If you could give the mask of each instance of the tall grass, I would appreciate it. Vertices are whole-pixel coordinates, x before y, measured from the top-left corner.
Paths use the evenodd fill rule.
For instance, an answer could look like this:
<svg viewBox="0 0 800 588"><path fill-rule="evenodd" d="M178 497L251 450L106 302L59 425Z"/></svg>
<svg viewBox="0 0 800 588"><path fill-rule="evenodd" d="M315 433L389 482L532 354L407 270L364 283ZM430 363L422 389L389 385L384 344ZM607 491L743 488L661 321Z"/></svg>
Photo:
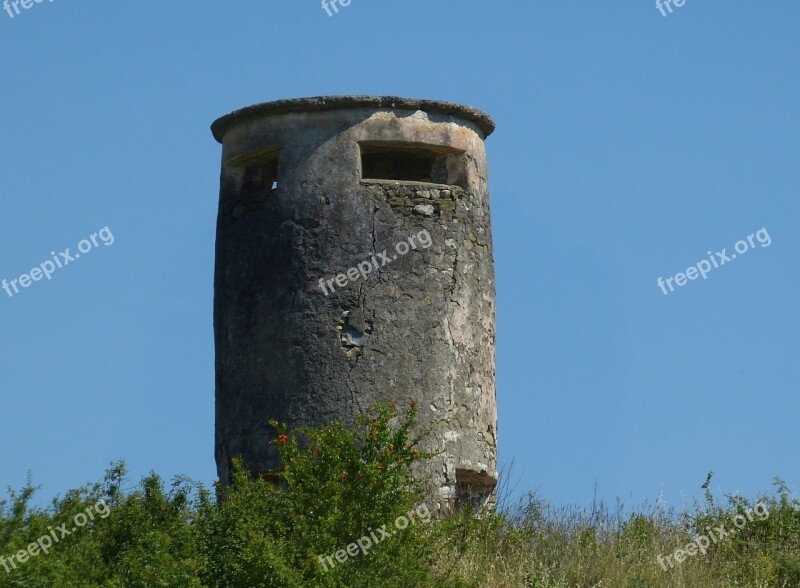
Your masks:
<svg viewBox="0 0 800 588"><path fill-rule="evenodd" d="M469 579L475 587L576 588L720 588L724 587L793 588L800 586L800 501L792 496L784 483L776 478L774 492L755 501L736 496L719 501L706 490L705 501L680 512L657 505L645 505L626 515L621 507L611 509L602 502L586 507L557 507L533 494L495 514L479 519L466 512L442 523L441 538L436 554L437 564L449 574ZM711 543L704 553L684 554L682 563L676 560L673 553L695 543L704 534ZM730 536L713 542L721 525Z"/></svg>

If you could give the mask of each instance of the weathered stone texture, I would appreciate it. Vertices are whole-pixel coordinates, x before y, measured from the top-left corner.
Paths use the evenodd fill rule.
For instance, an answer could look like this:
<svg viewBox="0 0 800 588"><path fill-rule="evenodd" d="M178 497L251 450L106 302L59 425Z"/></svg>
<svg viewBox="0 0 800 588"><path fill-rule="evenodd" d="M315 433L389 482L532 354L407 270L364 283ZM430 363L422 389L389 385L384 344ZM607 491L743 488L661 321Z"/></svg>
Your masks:
<svg viewBox="0 0 800 588"><path fill-rule="evenodd" d="M211 128L224 147L216 251L215 302L216 376L216 456L219 478L226 482L231 458L241 454L251 470L264 471L277 465L268 441L274 433L267 423L271 417L295 425L324 425L338 418L350 423L356 414L370 410L375 399L406 405L412 398L419 402L420 428L431 430L425 449L441 451L428 470L439 507L450 508L459 496L490 502L496 477L495 328L495 291L486 158L483 140L494 127L486 114L456 105L394 98L336 97L279 102L251 107L224 117ZM382 146L421 147L441 155L436 166L445 183L361 179L361 142ZM393 258L396 244L426 230L431 237L430 248L417 247L363 279L354 280L326 297L319 284L386 249ZM277 153L277 186L271 190L275 159Z"/></svg>

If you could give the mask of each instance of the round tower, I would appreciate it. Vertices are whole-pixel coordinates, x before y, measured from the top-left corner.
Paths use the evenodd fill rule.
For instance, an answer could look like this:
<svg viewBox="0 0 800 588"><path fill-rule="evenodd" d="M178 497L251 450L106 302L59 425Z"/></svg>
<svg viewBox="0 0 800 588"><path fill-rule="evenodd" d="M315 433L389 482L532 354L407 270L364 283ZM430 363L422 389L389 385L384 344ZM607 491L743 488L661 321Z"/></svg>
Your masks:
<svg viewBox="0 0 800 588"><path fill-rule="evenodd" d="M213 122L212 132L223 147L216 249L214 320L216 355L216 459L219 478L227 483L232 458L242 456L248 469L261 473L277 466L277 457L267 442L275 433L267 422L273 418L293 426L319 426L371 411L375 401L418 402L420 429L430 430L423 447L441 453L425 465L433 483L431 507L450 508L461 500L491 503L497 478L496 459L497 427L495 388L495 291L485 140L495 125L485 113L452 103L391 97L336 96L271 102L240 109Z"/></svg>

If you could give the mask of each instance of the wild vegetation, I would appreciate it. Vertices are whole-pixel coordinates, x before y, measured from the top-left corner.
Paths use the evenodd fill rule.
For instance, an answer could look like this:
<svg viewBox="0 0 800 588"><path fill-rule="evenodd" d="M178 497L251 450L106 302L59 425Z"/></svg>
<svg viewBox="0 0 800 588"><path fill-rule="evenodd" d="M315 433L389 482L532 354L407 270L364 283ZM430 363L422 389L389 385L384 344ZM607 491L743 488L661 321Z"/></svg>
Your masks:
<svg viewBox="0 0 800 588"><path fill-rule="evenodd" d="M20 490L10 490L0 509L0 587L166 588L391 587L484 588L635 588L800 587L800 503L779 479L773 492L752 502L736 496L719 501L706 490L705 499L686 512L676 513L654 506L627 513L596 504L589 508L558 509L533 496L478 518L466 508L441 522L425 517L423 481L412 478L410 464L431 457L418 449L419 439L412 435L416 412L413 406L403 412L391 407L377 407L374 419L363 418L354 429L337 423L325 428L290 431L275 422L278 434L273 443L283 464L267 476L255 477L237 467L232 485L211 490L182 477L166 483L154 473L132 485L122 463L110 467L103 480L72 491L42 509L32 505L37 489L30 482ZM370 538L370 549L346 550L360 539ZM415 511L419 516L402 529L394 523ZM56 538L44 554L41 539ZM712 541L721 525L729 536ZM699 541L704 553L686 554ZM699 537L709 537L708 547Z"/></svg>

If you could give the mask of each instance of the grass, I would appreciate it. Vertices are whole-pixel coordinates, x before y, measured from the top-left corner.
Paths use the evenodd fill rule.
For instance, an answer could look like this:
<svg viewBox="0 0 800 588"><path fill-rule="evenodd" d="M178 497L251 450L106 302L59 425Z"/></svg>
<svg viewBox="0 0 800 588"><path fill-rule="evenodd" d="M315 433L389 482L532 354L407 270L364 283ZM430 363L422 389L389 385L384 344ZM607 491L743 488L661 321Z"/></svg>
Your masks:
<svg viewBox="0 0 800 588"><path fill-rule="evenodd" d="M496 514L477 520L465 513L442 523L442 538L436 558L437 564L449 573L469 580L472 586L490 588L720 588L724 587L793 588L800 586L800 501L793 498L783 482L775 479L776 491L753 502L731 495L721 504L706 490L705 501L680 513L658 506L645 506L628 515L599 503L588 508L574 507L555 508L546 501L532 495ZM698 536L706 536L709 544L703 553L695 546L695 555L683 554L680 564L674 557L675 551L696 543ZM729 537L718 537L720 525Z"/></svg>

